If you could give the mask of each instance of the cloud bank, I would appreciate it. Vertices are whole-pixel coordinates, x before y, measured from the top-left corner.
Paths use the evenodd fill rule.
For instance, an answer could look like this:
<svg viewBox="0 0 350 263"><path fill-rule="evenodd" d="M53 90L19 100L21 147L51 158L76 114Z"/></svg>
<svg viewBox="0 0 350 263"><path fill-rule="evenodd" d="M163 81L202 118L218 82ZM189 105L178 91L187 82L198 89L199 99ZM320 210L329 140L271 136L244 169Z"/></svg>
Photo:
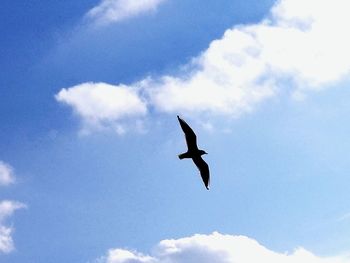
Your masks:
<svg viewBox="0 0 350 263"><path fill-rule="evenodd" d="M217 232L207 235L198 235L177 239L163 240L155 247L154 252L150 255L144 255L137 252L124 249L110 249L107 255L97 261L104 263L186 263L190 262L213 263L254 263L258 262L281 263L298 263L302 262L315 263L350 263L350 258L345 256L331 257L319 257L302 248L298 248L292 253L281 253L275 252L266 248L254 240L244 236L223 235Z"/></svg>
<svg viewBox="0 0 350 263"><path fill-rule="evenodd" d="M96 25L106 25L117 22L148 12L155 10L158 6L161 3L166 0L102 0L99 4L87 12L86 17L92 21Z"/></svg>
<svg viewBox="0 0 350 263"><path fill-rule="evenodd" d="M266 18L259 23L248 25L238 25L226 31L221 39L213 40L207 49L185 66L185 70L176 75L161 76L152 78L148 77L130 85L124 85L112 86L116 90L120 90L121 86L132 93L135 100L144 101L146 106L160 112L183 114L195 117L199 115L219 115L229 117L238 117L255 109L258 104L284 92L290 93L292 97L300 99L308 93L329 87L347 79L350 72L350 39L346 34L350 20L348 13L349 2L345 0L279 0L272 8ZM74 90L87 85L94 90L95 96L104 92L103 84L83 84L69 88L70 93L66 93L65 99L74 110L80 107L93 108L95 101L82 95L78 101L73 98ZM99 106L102 113L95 112L96 118L103 118L105 110L109 110L111 101L106 102L102 101ZM118 112L114 112L106 121L107 125L113 125L118 118ZM116 107L124 102L115 96L113 103ZM89 116L78 111L84 122ZM134 108L129 108L124 112L134 113Z"/></svg>
<svg viewBox="0 0 350 263"><path fill-rule="evenodd" d="M0 186L6 186L10 184L14 183L15 179L13 171L13 168L8 164L2 161L0 161Z"/></svg>
<svg viewBox="0 0 350 263"><path fill-rule="evenodd" d="M12 236L13 231L13 227L6 226L5 223L6 219L10 217L16 210L27 207L25 205L19 202L14 201L4 200L5 201L0 201L0 254L3 253L9 253L13 251L14 249L14 244Z"/></svg>

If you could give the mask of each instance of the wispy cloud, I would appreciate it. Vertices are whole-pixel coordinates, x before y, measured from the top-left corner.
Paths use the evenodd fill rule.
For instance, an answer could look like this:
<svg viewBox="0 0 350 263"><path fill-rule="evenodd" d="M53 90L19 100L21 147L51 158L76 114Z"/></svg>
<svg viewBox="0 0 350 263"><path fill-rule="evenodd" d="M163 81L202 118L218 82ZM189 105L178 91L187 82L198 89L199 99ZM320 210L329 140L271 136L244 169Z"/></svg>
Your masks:
<svg viewBox="0 0 350 263"><path fill-rule="evenodd" d="M217 115L232 117L237 117L254 110L258 104L283 92L290 92L291 97L299 99L304 97L308 93L326 88L346 79L350 70L350 39L346 34L350 20L347 0L281 0L276 3L264 20L257 24L239 25L227 30L222 38L212 41L207 49L197 56L176 75L170 75L146 78L130 85L120 85L125 90L132 92L135 99L146 101L148 106L159 112L178 113L194 116ZM94 100L86 99L84 103L89 107L94 108ZM103 89L94 88L95 96L99 93L104 93ZM115 95L115 105L119 103ZM104 105L105 101L100 101L100 106ZM111 103L112 99L107 102L106 107ZM71 92L80 85L70 89Z"/></svg>
<svg viewBox="0 0 350 263"><path fill-rule="evenodd" d="M14 183L15 179L13 171L13 168L8 164L2 161L0 161L0 186L5 186Z"/></svg>
<svg viewBox="0 0 350 263"><path fill-rule="evenodd" d="M179 239L163 240L156 246L152 255L144 255L135 251L117 248L109 250L107 255L98 260L99 262L110 263L182 263L193 262L210 263L214 262L219 263L248 263L259 262L282 263L298 263L302 262L323 263L343 263L350 262L349 258L345 256L331 257L320 257L302 248L298 248L292 253L281 253L270 250L263 246L253 239L243 236L224 235L217 232L207 235L196 235Z"/></svg>
<svg viewBox="0 0 350 263"><path fill-rule="evenodd" d="M0 201L0 253L11 253L14 249L14 245L12 237L13 227L10 227L5 224L7 219L12 216L13 213L17 210L26 207L25 205L19 202L15 201L4 200ZM15 176L12 167L8 164L0 160L0 186L6 186L15 182Z"/></svg>
<svg viewBox="0 0 350 263"><path fill-rule="evenodd" d="M98 5L89 10L86 16L89 19L96 25L106 25L124 20L147 12L153 11L157 8L159 4L166 0L102 0Z"/></svg>
<svg viewBox="0 0 350 263"><path fill-rule="evenodd" d="M336 221L339 222L350 220L350 213L347 213L339 217Z"/></svg>
<svg viewBox="0 0 350 263"><path fill-rule="evenodd" d="M12 238L13 228L5 225L5 222L16 210L27 207L25 205L19 202L14 201L4 200L5 201L0 201L0 253L9 253L13 251L14 249L14 243Z"/></svg>

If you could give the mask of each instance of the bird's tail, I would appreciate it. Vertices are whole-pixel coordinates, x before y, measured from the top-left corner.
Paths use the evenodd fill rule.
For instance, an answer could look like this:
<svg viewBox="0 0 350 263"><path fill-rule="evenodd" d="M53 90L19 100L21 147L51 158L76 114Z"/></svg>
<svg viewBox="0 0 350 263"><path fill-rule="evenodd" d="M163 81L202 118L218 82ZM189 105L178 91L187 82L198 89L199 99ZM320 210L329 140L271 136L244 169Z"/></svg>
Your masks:
<svg viewBox="0 0 350 263"><path fill-rule="evenodd" d="M188 158L187 153L181 153L183 154L179 154L178 156L180 160L186 158Z"/></svg>

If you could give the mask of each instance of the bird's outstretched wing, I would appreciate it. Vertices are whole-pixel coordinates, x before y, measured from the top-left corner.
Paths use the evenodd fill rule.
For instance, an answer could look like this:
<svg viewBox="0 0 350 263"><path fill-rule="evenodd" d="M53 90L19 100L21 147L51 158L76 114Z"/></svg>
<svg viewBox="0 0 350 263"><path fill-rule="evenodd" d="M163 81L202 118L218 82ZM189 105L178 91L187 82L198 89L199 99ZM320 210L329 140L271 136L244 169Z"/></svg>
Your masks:
<svg viewBox="0 0 350 263"><path fill-rule="evenodd" d="M189 125L182 119L178 116L177 115L178 120L183 131L185 135L186 141L188 148L189 151L196 150L198 150L196 139L196 135Z"/></svg>
<svg viewBox="0 0 350 263"><path fill-rule="evenodd" d="M192 158L193 160L193 161L199 170L201 176L206 188L209 190L210 176L209 171L209 167L207 163L199 156L199 157Z"/></svg>

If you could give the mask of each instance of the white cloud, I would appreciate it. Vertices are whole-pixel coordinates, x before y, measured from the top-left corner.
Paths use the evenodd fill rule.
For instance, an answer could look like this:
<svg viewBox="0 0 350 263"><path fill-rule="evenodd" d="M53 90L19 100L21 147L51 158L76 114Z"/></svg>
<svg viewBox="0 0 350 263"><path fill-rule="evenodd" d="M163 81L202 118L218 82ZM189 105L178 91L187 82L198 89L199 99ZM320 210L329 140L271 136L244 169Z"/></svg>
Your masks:
<svg viewBox="0 0 350 263"><path fill-rule="evenodd" d="M6 186L10 184L14 183L15 179L13 171L13 169L10 165L5 163L6 162L0 161L0 186Z"/></svg>
<svg viewBox="0 0 350 263"><path fill-rule="evenodd" d="M199 57L195 58L190 66L192 70L184 77L165 76L161 78L156 88L149 87L152 102L159 110L169 112L187 112L192 114L207 112L228 115L239 115L250 110L258 103L270 97L278 94L280 90L292 88L294 98L302 98L304 90L316 90L324 88L345 78L350 71L350 37L346 34L350 18L347 11L350 7L349 0L327 0L323 1L311 0L283 0L276 3L267 18L258 24L237 26L226 31L223 38L213 41L210 45Z"/></svg>
<svg viewBox="0 0 350 263"><path fill-rule="evenodd" d="M4 200L0 202L0 253L9 253L14 250L14 245L12 237L13 227L5 226L5 221L17 210L26 207L24 204L14 201ZM0 185L6 186L14 182L15 180L14 176L13 169L10 165L0 161Z"/></svg>
<svg viewBox="0 0 350 263"><path fill-rule="evenodd" d="M146 113L146 105L159 112L175 113L190 116L201 116L202 122L206 114L230 117L237 117L253 110L260 103L283 92L290 93L291 97L298 100L306 99L308 93L330 87L341 81L348 80L350 71L350 37L347 33L350 22L350 17L347 11L350 7L349 0L279 0L273 7L264 20L257 24L245 25L238 25L226 31L221 39L213 40L207 49L197 56L176 75L161 76L152 78L148 77L129 86L120 85L115 90L123 90L127 93L132 93L132 97L137 107L137 117ZM98 99L100 89L94 88L94 94L87 92L87 85L91 88L93 84L82 84L60 92L57 97L59 101L64 101L71 105L84 119L92 117L98 120L105 120L109 122L114 114L109 114L105 117L96 111L92 114L86 112L83 108L95 109L96 100L100 110L110 109L110 104L114 104L118 110L123 97L115 96L105 100ZM73 99L73 92L78 91L79 86L84 86L84 93L89 95ZM108 86L100 82L99 86Z"/></svg>
<svg viewBox="0 0 350 263"><path fill-rule="evenodd" d="M25 207L25 205L19 202L13 201L5 200L0 202L0 223L2 223L9 217L17 210Z"/></svg>
<svg viewBox="0 0 350 263"><path fill-rule="evenodd" d="M320 257L302 248L298 248L292 253L283 253L275 252L266 248L254 240L244 236L239 236L225 235L215 232L209 235L196 235L179 239L164 240L159 243L154 250L151 256L142 254L137 252L123 249L111 249L106 256L100 259L99 262L112 263L186 263L190 262L213 263L254 263L258 262L281 263L299 263L303 262L314 263L350 263L350 258L345 256L329 257Z"/></svg>
<svg viewBox="0 0 350 263"><path fill-rule="evenodd" d="M89 10L86 16L92 20L96 25L105 25L124 20L137 15L155 10L158 6L161 3L166 0L102 0L98 5Z"/></svg>
<svg viewBox="0 0 350 263"><path fill-rule="evenodd" d="M12 252L14 250L14 246L12 237L12 233L13 229L11 227L7 227L0 225L0 254L3 253L7 254L8 253Z"/></svg>
<svg viewBox="0 0 350 263"><path fill-rule="evenodd" d="M14 249L14 245L12 237L13 229L12 227L9 227L4 224L6 219L11 216L16 210L27 207L25 205L19 202L14 201L4 200L5 201L0 201L0 254L3 253L9 253L13 251Z"/></svg>
<svg viewBox="0 0 350 263"><path fill-rule="evenodd" d="M84 125L84 129L87 131L97 129L112 128L120 134L124 133L126 128L125 123L129 117L142 117L148 112L145 104L134 89L122 85L116 86L103 83L84 83L67 89L63 89L56 95L56 99L60 102L70 105L79 116L83 119Z"/></svg>
<svg viewBox="0 0 350 263"><path fill-rule="evenodd" d="M108 253L107 262L110 263L114 263L133 262L148 263L155 262L155 259L149 256L142 255L141 253L128 251L129 250L119 249L110 249Z"/></svg>

